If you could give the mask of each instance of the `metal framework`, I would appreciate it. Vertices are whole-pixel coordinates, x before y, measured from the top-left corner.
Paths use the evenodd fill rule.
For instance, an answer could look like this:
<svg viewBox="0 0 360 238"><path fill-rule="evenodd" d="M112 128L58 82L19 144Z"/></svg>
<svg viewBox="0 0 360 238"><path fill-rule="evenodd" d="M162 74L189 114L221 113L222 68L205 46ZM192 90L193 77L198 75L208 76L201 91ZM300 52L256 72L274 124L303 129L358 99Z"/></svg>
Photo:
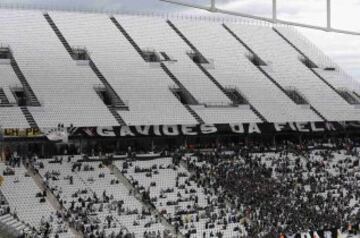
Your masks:
<svg viewBox="0 0 360 238"><path fill-rule="evenodd" d="M237 12L221 9L216 7L216 0L210 0L210 7L200 5L196 4L186 3L179 0L159 0L161 1L169 3L188 7L205 10L211 12L243 17L268 22L275 24L281 24L307 28L325 31L328 32L332 32L345 34L356 35L360 35L360 32L351 31L338 29L332 27L331 22L331 0L326 0L327 8L327 18L326 20L327 24L325 27L306 24L301 23L282 20L277 18L277 0L272 0L272 18L264 17L257 16L245 13Z"/></svg>

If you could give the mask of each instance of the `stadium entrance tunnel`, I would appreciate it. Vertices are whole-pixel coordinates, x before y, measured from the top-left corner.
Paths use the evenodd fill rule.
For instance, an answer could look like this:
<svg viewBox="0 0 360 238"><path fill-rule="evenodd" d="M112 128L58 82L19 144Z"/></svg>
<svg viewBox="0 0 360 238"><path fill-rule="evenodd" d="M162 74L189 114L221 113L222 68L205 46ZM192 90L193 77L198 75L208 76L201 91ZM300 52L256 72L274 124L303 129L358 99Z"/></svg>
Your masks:
<svg viewBox="0 0 360 238"><path fill-rule="evenodd" d="M171 87L170 89L172 92L178 99L182 104L187 105L197 105L198 103L187 91L181 88L175 87Z"/></svg>
<svg viewBox="0 0 360 238"><path fill-rule="evenodd" d="M247 57L254 65L258 67L263 66L267 66L267 64L257 55L253 54L249 54L248 56L247 54Z"/></svg>
<svg viewBox="0 0 360 238"><path fill-rule="evenodd" d="M21 107L22 106L27 106L29 104L28 101L25 91L22 87L13 87L11 91L12 91L14 97L15 97L17 105Z"/></svg>
<svg viewBox="0 0 360 238"><path fill-rule="evenodd" d="M319 68L314 62L309 59L310 58L305 57L301 56L303 57L300 57L300 60L307 68L312 69Z"/></svg>
<svg viewBox="0 0 360 238"><path fill-rule="evenodd" d="M200 52L196 52L190 51L192 52L187 52L188 55L192 60L195 64L209 64L209 62Z"/></svg>
<svg viewBox="0 0 360 238"><path fill-rule="evenodd" d="M146 50L144 51L142 51L143 56L145 61L148 62L152 62L150 63L157 62L161 62L160 57L158 53L154 51L150 51Z"/></svg>
<svg viewBox="0 0 360 238"><path fill-rule="evenodd" d="M143 58L146 62L153 63L157 63L169 61L174 62L176 61L165 52L164 51L158 52L156 50L152 50L144 49L146 50L142 50L141 53L143 57Z"/></svg>
<svg viewBox="0 0 360 238"><path fill-rule="evenodd" d="M243 96L237 88L238 87L225 87L225 90L226 94L232 101L236 105L248 105L249 103L247 99Z"/></svg>
<svg viewBox="0 0 360 238"><path fill-rule="evenodd" d="M79 48L76 48L72 49L72 56L74 60L81 61L89 61L90 59L90 57L86 49Z"/></svg>
<svg viewBox="0 0 360 238"><path fill-rule="evenodd" d="M286 94L297 104L300 105L309 105L308 101L306 100L305 96L302 95L296 88L292 87L290 88L285 89Z"/></svg>
<svg viewBox="0 0 360 238"><path fill-rule="evenodd" d="M0 59L11 59L11 52L9 48L4 47L0 47Z"/></svg>
<svg viewBox="0 0 360 238"><path fill-rule="evenodd" d="M111 96L106 89L106 88L107 87L99 85L101 86L95 86L94 89L104 103L105 105L110 106L113 104L112 98Z"/></svg>

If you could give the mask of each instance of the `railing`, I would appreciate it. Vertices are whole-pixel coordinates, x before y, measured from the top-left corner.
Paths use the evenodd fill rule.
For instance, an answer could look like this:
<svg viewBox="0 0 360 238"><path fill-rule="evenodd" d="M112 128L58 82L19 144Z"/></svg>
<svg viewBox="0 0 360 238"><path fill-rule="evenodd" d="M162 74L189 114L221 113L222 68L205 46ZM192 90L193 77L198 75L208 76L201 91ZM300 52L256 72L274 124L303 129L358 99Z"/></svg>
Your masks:
<svg viewBox="0 0 360 238"><path fill-rule="evenodd" d="M224 102L203 102L205 103L201 103L206 107L233 107L233 104L232 103Z"/></svg>
<svg viewBox="0 0 360 238"><path fill-rule="evenodd" d="M125 10L121 8L117 9L111 8L107 9L103 8L92 8L85 6L62 6L54 4L36 4L14 3L0 3L0 8L11 9L29 9L42 11L44 14L48 11L78 12L91 13L96 13L107 14L110 16L119 14L120 15L138 16L153 17L160 17L166 19L182 19L198 21L218 22L220 23L224 22L243 23L249 23L266 26L272 26L272 24L261 21L255 20L243 19L236 17L210 16L192 15L188 14L170 13L152 12L146 11Z"/></svg>

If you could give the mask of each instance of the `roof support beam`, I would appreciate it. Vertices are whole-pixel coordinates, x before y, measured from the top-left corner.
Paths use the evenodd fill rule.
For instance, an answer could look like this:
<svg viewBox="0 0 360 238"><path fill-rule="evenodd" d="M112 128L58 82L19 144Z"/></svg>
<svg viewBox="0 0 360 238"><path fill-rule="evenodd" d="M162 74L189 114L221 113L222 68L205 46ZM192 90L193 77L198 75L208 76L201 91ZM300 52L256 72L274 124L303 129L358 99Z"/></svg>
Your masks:
<svg viewBox="0 0 360 238"><path fill-rule="evenodd" d="M327 29L331 30L331 0L327 0Z"/></svg>
<svg viewBox="0 0 360 238"><path fill-rule="evenodd" d="M353 35L360 35L360 32L350 31L346 30L338 29L331 27L331 0L327 0L327 26L324 27L294 22L283 20L277 19L277 1L275 0L272 1L273 9L273 13L271 18L266 17L262 17L244 13L231 11L217 8L215 5L215 0L211 0L211 6L209 7L196 4L192 4L183 2L178 0L159 0L161 1L169 3L197 9L206 10L206 11L241 17L249 18L253 19L267 22L275 24L277 23L287 25L312 29L325 31L330 32L346 34Z"/></svg>
<svg viewBox="0 0 360 238"><path fill-rule="evenodd" d="M273 4L272 9L272 15L273 19L272 17L274 24L277 20L277 0L273 0L273 2L272 6Z"/></svg>
<svg viewBox="0 0 360 238"><path fill-rule="evenodd" d="M216 0L210 0L211 2L210 3L211 7L211 11L215 11L216 7L215 3L216 5Z"/></svg>

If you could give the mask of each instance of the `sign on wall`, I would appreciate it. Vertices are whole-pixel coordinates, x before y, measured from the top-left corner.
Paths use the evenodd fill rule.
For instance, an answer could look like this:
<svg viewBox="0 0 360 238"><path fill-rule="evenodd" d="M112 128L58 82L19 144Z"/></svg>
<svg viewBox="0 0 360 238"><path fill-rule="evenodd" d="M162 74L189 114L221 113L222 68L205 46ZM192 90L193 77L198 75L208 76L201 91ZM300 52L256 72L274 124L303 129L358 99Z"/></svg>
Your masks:
<svg viewBox="0 0 360 238"><path fill-rule="evenodd" d="M71 138L77 136L92 138L96 137L103 138L115 137L120 138L142 137L183 136L190 136L213 135L219 134L222 135L232 135L273 134L296 133L311 133L334 132L360 132L360 122L356 121L351 122L297 122L275 123L245 123L223 124L184 125L157 125L135 126L100 127L79 127L65 128L67 136ZM54 131L59 131L56 128L52 129L47 128L42 130L36 129L4 129L3 134L4 138L23 138L46 137L50 140L54 137Z"/></svg>

